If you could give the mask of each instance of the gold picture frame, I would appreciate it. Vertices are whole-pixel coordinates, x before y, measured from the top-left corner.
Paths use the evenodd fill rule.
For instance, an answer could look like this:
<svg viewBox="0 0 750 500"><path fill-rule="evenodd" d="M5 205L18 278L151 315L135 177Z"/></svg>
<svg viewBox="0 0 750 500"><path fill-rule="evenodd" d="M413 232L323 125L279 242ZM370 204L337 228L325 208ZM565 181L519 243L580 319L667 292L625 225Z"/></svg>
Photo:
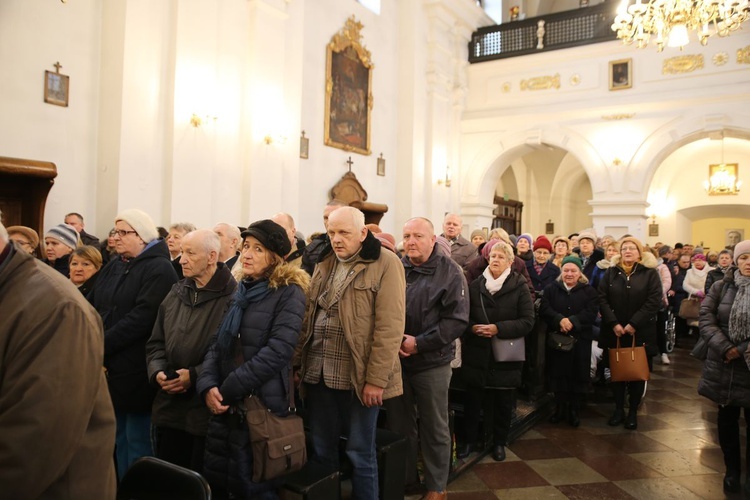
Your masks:
<svg viewBox="0 0 750 500"><path fill-rule="evenodd" d="M64 107L68 107L69 93L69 76L58 73L45 70L44 83L44 102Z"/></svg>
<svg viewBox="0 0 750 500"><path fill-rule="evenodd" d="M327 46L324 140L325 145L364 155L370 155L371 123L371 113L373 106L372 83L372 71L374 67L370 58L370 52L362 45L360 32L364 26L352 16L346 22L345 26L333 37Z"/></svg>
<svg viewBox="0 0 750 500"><path fill-rule="evenodd" d="M609 90L611 91L628 89L632 88L632 58L624 59L610 61L609 64L608 74L609 76Z"/></svg>

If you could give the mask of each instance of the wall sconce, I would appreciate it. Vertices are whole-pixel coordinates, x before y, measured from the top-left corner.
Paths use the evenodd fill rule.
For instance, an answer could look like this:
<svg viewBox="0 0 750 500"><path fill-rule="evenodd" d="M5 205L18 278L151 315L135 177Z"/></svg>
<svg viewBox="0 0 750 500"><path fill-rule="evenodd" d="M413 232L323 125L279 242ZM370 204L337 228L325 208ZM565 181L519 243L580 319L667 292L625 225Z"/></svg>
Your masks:
<svg viewBox="0 0 750 500"><path fill-rule="evenodd" d="M622 161L619 157L615 157L612 161L612 166L617 167L621 166L622 165Z"/></svg>
<svg viewBox="0 0 750 500"><path fill-rule="evenodd" d="M190 119L190 123L193 127L197 128L203 125L205 120L206 124L211 120L215 121L218 117L212 117L208 115L202 117L195 113L193 113Z"/></svg>
<svg viewBox="0 0 750 500"><path fill-rule="evenodd" d="M266 145L270 145L274 143L275 142L279 144L279 145L283 145L287 142L287 138L286 136L276 135L271 135L269 134L264 137L263 141Z"/></svg>
<svg viewBox="0 0 750 500"><path fill-rule="evenodd" d="M451 183L450 166L446 167L445 179L438 179L437 183L439 184L437 185L445 185L445 187L451 187Z"/></svg>

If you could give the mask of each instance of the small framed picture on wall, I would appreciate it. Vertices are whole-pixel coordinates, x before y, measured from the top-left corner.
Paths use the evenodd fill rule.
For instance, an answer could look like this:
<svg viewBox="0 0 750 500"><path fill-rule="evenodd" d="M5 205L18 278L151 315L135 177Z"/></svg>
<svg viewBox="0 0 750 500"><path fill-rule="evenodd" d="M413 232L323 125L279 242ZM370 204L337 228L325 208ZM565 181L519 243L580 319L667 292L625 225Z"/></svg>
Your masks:
<svg viewBox="0 0 750 500"><path fill-rule="evenodd" d="M632 88L632 59L628 58L609 62L609 91L628 89Z"/></svg>

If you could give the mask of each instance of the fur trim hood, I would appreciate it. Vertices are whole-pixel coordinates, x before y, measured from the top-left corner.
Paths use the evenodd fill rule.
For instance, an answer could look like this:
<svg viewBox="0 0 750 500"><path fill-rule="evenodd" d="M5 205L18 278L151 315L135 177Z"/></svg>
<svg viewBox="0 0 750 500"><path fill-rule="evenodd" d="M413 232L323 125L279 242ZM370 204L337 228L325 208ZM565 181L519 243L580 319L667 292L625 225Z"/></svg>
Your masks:
<svg viewBox="0 0 750 500"><path fill-rule="evenodd" d="M367 235L366 236L362 243L362 247L359 255L363 260L373 261L379 258L382 246L380 242L368 229ZM323 248L317 261L319 263L329 256L333 251L330 239L327 239L324 247Z"/></svg>
<svg viewBox="0 0 750 500"><path fill-rule="evenodd" d="M269 278L269 288L274 289L293 284L299 285L306 294L310 284L310 277L305 271L300 268L285 262L276 267ZM239 258L232 270L232 276L239 282L244 279L244 275L242 269Z"/></svg>
<svg viewBox="0 0 750 500"><path fill-rule="evenodd" d="M649 252L643 252L641 255L641 259L640 264L647 268L656 268L658 264L655 256ZM610 267L618 265L621 259L621 255L615 255L612 259Z"/></svg>

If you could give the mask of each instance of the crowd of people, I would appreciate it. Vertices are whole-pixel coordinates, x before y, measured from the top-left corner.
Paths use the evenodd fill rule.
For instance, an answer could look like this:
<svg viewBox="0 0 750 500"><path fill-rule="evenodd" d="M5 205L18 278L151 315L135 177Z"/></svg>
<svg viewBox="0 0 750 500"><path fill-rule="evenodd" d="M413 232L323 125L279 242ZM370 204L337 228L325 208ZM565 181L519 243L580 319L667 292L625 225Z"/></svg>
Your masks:
<svg viewBox="0 0 750 500"><path fill-rule="evenodd" d="M290 215L283 212L241 228L228 222L200 229L187 222L158 228L149 215L138 209L122 210L104 242L86 233L82 215L72 212L40 238L32 228L0 225L0 332L4 336L2 357L17 356L26 368L4 371L23 379L23 371L56 355L56 362L40 369L85 377L88 384L74 384L79 398L62 376L40 399L51 408L69 396L79 405L70 446L77 449L55 463L57 474L33 485L41 493L51 493L77 479L78 487L102 492L99 498L112 498L115 483L139 457L152 455L204 474L217 498L276 498L281 480L253 482L253 456L244 419L244 397L258 395L271 412L284 416L289 410L289 387L297 386L311 438L311 459L338 469L342 436L350 464L353 498L377 498L379 489L375 438L379 422L408 439L405 479L407 493L423 492L426 499L445 499L453 446L449 417L449 392L453 380L464 389L457 456L463 459L490 446L492 459L503 462L525 356L525 340L540 323L547 333L545 374L556 405L549 422L580 426L580 408L594 380L608 383L607 350L616 346L645 346L650 370L654 356L667 365L665 318L669 311L678 314L685 299L701 300L699 329L708 351L700 392L719 404L719 433L727 468L724 489L736 492L740 483L739 410L750 407L750 353L750 241L739 242L734 249L706 253L688 244L646 246L633 236L599 238L590 228L567 236L511 235L500 228L463 237L461 216L446 214L440 233L426 217L406 220L400 240L365 221L363 212L332 199L323 210L324 231L304 240ZM615 406L608 424L637 430L637 412L645 392L646 382L610 382ZM0 451L0 482L22 475L24 460L34 460L20 435L14 455ZM13 397L4 379L0 396L0 427L20 420L9 411L30 412L36 405L5 402ZM63 349L48 341L54 326L76 332L77 342ZM77 453L96 460L97 479L80 479ZM678 316L677 339L687 337L697 325ZM27 313L18 301L51 289L53 295L28 302L36 307ZM50 344L27 360L23 356L41 342ZM27 329L36 336L21 338Z"/></svg>

